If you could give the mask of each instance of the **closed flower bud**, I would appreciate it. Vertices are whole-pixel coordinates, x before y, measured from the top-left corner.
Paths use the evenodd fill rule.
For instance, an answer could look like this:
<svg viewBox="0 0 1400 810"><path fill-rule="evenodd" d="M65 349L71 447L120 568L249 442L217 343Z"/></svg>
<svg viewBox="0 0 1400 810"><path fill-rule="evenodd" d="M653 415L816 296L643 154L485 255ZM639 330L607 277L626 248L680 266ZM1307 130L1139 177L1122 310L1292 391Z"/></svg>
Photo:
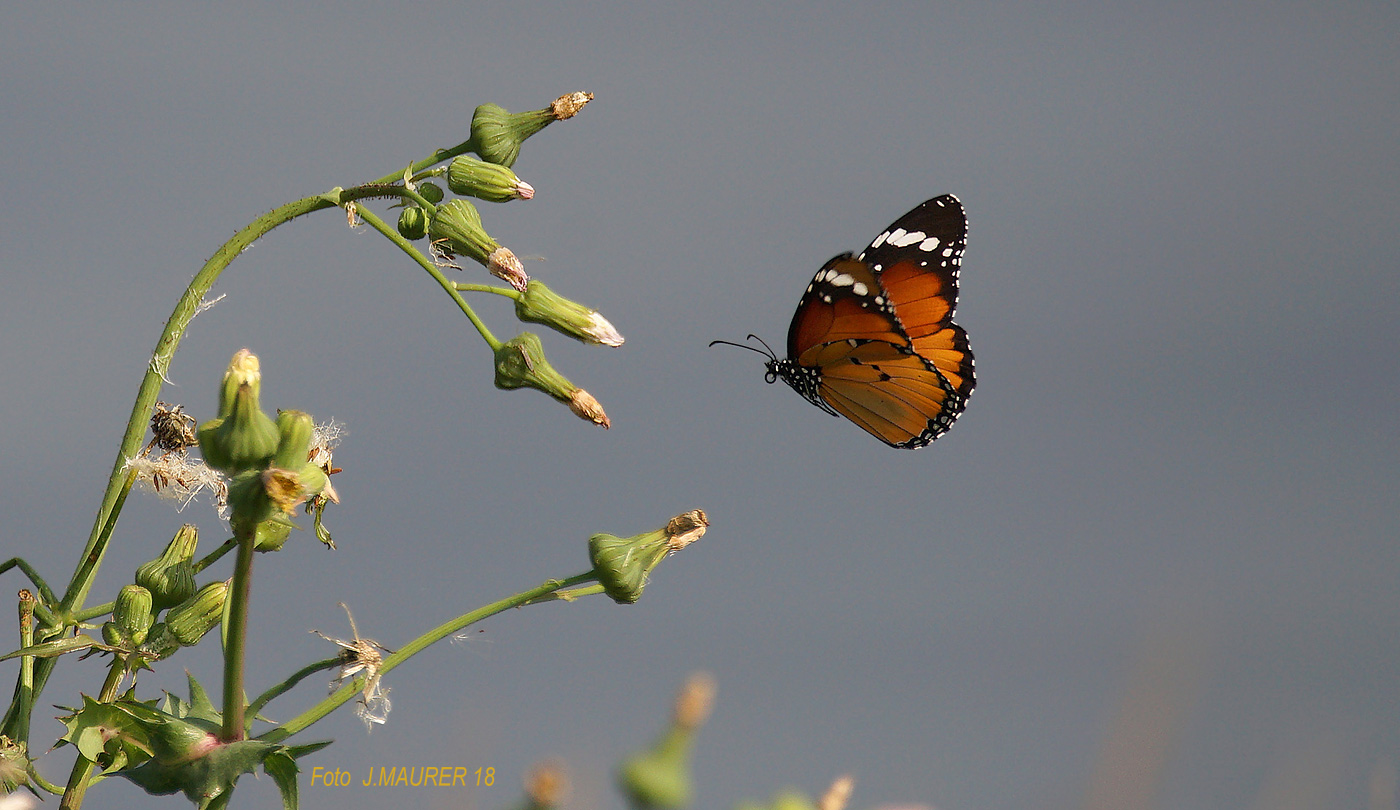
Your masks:
<svg viewBox="0 0 1400 810"><path fill-rule="evenodd" d="M707 714L714 690L713 678L703 673L692 676L677 699L676 717L670 727L652 747L639 752L623 762L619 774L620 787L637 810L667 810L689 806L692 795L689 752L695 732L704 718L700 717L698 722L686 723L680 717L689 710L684 704L699 701L705 704L702 714Z"/></svg>
<svg viewBox="0 0 1400 810"><path fill-rule="evenodd" d="M495 353L495 386L506 390L524 387L531 387L546 393L562 402L569 403L576 386L552 368L545 358L540 340L535 334L526 332L519 335L502 345Z"/></svg>
<svg viewBox="0 0 1400 810"><path fill-rule="evenodd" d="M138 567L135 577L135 583L150 591L156 611L163 610L190 598L196 590L192 560L198 543L198 528L192 524L184 524L178 531L159 557Z"/></svg>
<svg viewBox="0 0 1400 810"><path fill-rule="evenodd" d="M294 525L284 519L273 518L256 524L254 550L261 552L271 552L280 550L287 540Z"/></svg>
<svg viewBox="0 0 1400 810"><path fill-rule="evenodd" d="M115 602L111 620L103 625L102 631L104 639L115 646L132 647L144 643L154 620L152 609L153 602L151 592L138 585L126 585L120 591Z"/></svg>
<svg viewBox="0 0 1400 810"><path fill-rule="evenodd" d="M465 200L452 200L437 207L429 227L430 238L442 251L451 256L466 256L484 265L488 263L490 255L501 246L485 232L475 206Z"/></svg>
<svg viewBox="0 0 1400 810"><path fill-rule="evenodd" d="M426 235L428 220L427 213L419 206L409 206L402 211L399 218L397 227L400 234L406 239L413 241L421 239Z"/></svg>
<svg viewBox="0 0 1400 810"><path fill-rule="evenodd" d="M513 199L531 199L535 193L533 187L518 178L509 167L483 161L467 156L459 156L452 161L447 172L448 187L456 194L474 197L492 202L506 202Z"/></svg>
<svg viewBox="0 0 1400 810"><path fill-rule="evenodd" d="M424 182L417 185L417 190L419 194L429 202L435 205L441 202L445 195L443 189L439 186L431 182Z"/></svg>
<svg viewBox="0 0 1400 810"><path fill-rule="evenodd" d="M258 359L245 348L235 355L224 377L220 399L220 418L206 423L196 433L206 464L230 475L249 469L265 465L277 448L279 434L275 423L259 406L260 374Z"/></svg>
<svg viewBox="0 0 1400 810"><path fill-rule="evenodd" d="M298 470L307 463L314 430L314 421L310 415L298 410L284 410L279 413L276 422L279 433L279 443L272 460L272 466L289 470Z"/></svg>
<svg viewBox="0 0 1400 810"><path fill-rule="evenodd" d="M174 639L182 646L193 646L221 621L224 604L229 585L228 581L212 582L200 589L193 597L170 610L167 614L165 623Z"/></svg>
<svg viewBox="0 0 1400 810"><path fill-rule="evenodd" d="M525 140L558 118L549 109L512 114L498 105L488 103L478 106L474 113L471 125L470 149L486 161L508 167L513 165Z"/></svg>
<svg viewBox="0 0 1400 810"><path fill-rule="evenodd" d="M611 324L596 311L554 293L542 282L537 279L530 279L523 293L516 301L516 313L518 318L523 321L543 324L583 342L616 347L622 345L624 339Z"/></svg>
<svg viewBox="0 0 1400 810"><path fill-rule="evenodd" d="M607 595L620 604L635 603L641 596L650 573L664 558L703 536L709 523L702 510L693 510L671 520L664 528L627 538L621 538L607 534L597 534L589 539L589 552L595 575Z"/></svg>

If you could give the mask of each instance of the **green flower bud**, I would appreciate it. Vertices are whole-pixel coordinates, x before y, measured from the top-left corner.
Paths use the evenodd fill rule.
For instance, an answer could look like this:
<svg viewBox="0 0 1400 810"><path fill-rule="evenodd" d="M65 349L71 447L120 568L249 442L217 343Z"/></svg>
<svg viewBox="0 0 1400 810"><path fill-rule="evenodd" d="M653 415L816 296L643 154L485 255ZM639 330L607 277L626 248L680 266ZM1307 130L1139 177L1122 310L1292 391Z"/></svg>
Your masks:
<svg viewBox="0 0 1400 810"><path fill-rule="evenodd" d="M406 239L413 241L421 239L426 235L428 220L427 213L419 206L409 206L402 211L399 218L397 227L400 234Z"/></svg>
<svg viewBox="0 0 1400 810"><path fill-rule="evenodd" d="M431 182L424 182L417 185L417 192L429 202L435 205L441 202L445 195L443 189L439 186Z"/></svg>
<svg viewBox="0 0 1400 810"><path fill-rule="evenodd" d="M263 476L264 471L255 469L242 472L234 476L229 483L228 502L231 510L230 523L236 535L245 536L249 532L255 532L257 525L271 518L279 512L264 487Z"/></svg>
<svg viewBox="0 0 1400 810"><path fill-rule="evenodd" d="M516 300L516 313L518 318L523 321L543 324L583 342L616 347L622 345L624 339L611 324L596 311L553 293L545 284L537 279L531 279L522 295Z"/></svg>
<svg viewBox="0 0 1400 810"><path fill-rule="evenodd" d="M293 410L283 410L277 417L276 424L279 434L279 442L272 461L272 466L288 470L298 470L307 463L314 430L314 423L312 417L304 412Z"/></svg>
<svg viewBox="0 0 1400 810"><path fill-rule="evenodd" d="M520 147L526 139L556 120L549 110L542 110L513 114L498 105L488 103L477 107L472 118L470 148L484 160L507 167L512 166L519 154Z"/></svg>
<svg viewBox="0 0 1400 810"><path fill-rule="evenodd" d="M495 104L483 104L475 109L471 126L470 149L486 161L508 167L513 165L525 140L554 121L573 117L593 96L589 93L578 92L559 97L547 109L514 114Z"/></svg>
<svg viewBox="0 0 1400 810"><path fill-rule="evenodd" d="M167 613L165 622L172 637L182 646L193 646L220 622L229 585L228 581L212 582L203 587L190 599L173 608Z"/></svg>
<svg viewBox="0 0 1400 810"><path fill-rule="evenodd" d="M287 540L294 525L284 518L275 517L256 524L254 550L261 552L272 552L280 550Z"/></svg>
<svg viewBox="0 0 1400 810"><path fill-rule="evenodd" d="M196 435L206 462L212 467L229 474L265 465L277 448L279 435L275 422L259 409L260 373L258 358L246 349L241 349L233 358L223 380L220 399L220 417L201 426Z"/></svg>
<svg viewBox="0 0 1400 810"><path fill-rule="evenodd" d="M451 200L439 206L433 214L429 229L432 242L440 244L441 249L451 255L465 255L484 265L490 254L501 246L483 230L479 214L474 205L465 200Z"/></svg>
<svg viewBox="0 0 1400 810"><path fill-rule="evenodd" d="M711 676L701 673L690 678L677 699L674 719L670 727L652 747L639 752L623 762L619 772L620 787L630 800L633 807L642 810L667 810L686 807L691 803L692 793L689 754L695 732L707 717L714 693L714 684Z"/></svg>
<svg viewBox="0 0 1400 810"><path fill-rule="evenodd" d="M709 524L703 510L693 510L672 519L666 527L627 538L622 538L602 533L593 535L589 541L589 555L599 582L608 596L620 604L634 604L641 596L651 571L668 555L683 548L703 536Z"/></svg>
<svg viewBox="0 0 1400 810"><path fill-rule="evenodd" d="M152 611L153 603L152 592L138 585L126 585L120 591L115 602L111 620L103 625L102 632L105 640L117 646L132 647L144 643L154 620Z"/></svg>
<svg viewBox="0 0 1400 810"><path fill-rule="evenodd" d="M507 390L525 387L536 388L561 401L567 402L576 386L553 369L545 358L540 340L536 334L525 332L508 341L495 351L495 386Z"/></svg>
<svg viewBox="0 0 1400 810"><path fill-rule="evenodd" d="M477 209L466 200L452 200L437 208L428 227L432 243L449 256L466 256L482 264L494 275L506 281L518 290L524 290L528 279L520 260L507 248L501 246L483 230Z"/></svg>
<svg viewBox="0 0 1400 810"><path fill-rule="evenodd" d="M452 161L447 172L448 187L456 194L474 197L492 202L506 202L513 199L531 199L534 195L534 189L528 183L522 182L509 167L483 161L467 156L459 156Z"/></svg>
<svg viewBox="0 0 1400 810"><path fill-rule="evenodd" d="M136 572L135 583L150 591L154 601L154 609L159 611L179 603L191 597L196 589L192 562L198 542L198 528L192 524L184 524L177 532L160 556L140 566Z"/></svg>

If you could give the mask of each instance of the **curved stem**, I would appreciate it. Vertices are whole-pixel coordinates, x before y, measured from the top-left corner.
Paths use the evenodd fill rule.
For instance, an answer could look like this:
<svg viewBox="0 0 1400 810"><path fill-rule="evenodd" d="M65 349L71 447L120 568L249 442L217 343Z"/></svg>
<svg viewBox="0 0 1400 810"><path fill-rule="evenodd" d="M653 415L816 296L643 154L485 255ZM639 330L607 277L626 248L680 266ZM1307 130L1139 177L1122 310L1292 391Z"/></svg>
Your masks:
<svg viewBox="0 0 1400 810"><path fill-rule="evenodd" d="M512 608L524 606L566 587L592 581L597 577L593 570L562 580L550 580L536 587L461 615L430 630L411 641L396 652L384 658L377 674L384 675L435 642L476 622ZM353 698L363 687L365 677L360 677L342 687L309 709L287 722L257 737L262 740L280 742L310 726Z"/></svg>
<svg viewBox="0 0 1400 810"><path fill-rule="evenodd" d="M397 245L416 262L427 271L452 298L476 328L493 351L499 350L502 344L494 336L457 291L454 284L439 269L433 262L428 259L400 234L371 212L361 210L359 214L363 220Z"/></svg>
<svg viewBox="0 0 1400 810"><path fill-rule="evenodd" d="M38 590L41 602L47 605L55 604L58 600L41 575L28 563L20 557L14 557L0 564L0 575L12 568L18 568Z"/></svg>
<svg viewBox="0 0 1400 810"><path fill-rule="evenodd" d="M107 547L105 539L110 536L109 524L114 523L122 490L126 460L138 454L147 423L176 350L190 322L195 316L204 297L228 264L255 241L277 226L303 215L339 205L339 191L307 197L279 207L259 217L237 233L216 252L195 276L175 307L152 354L138 391L102 502L80 564L64 595L60 608L63 613L81 606L91 587L94 576Z"/></svg>
<svg viewBox="0 0 1400 810"><path fill-rule="evenodd" d="M271 687L249 704L246 710L246 717L255 718L268 703L290 690L307 677L318 672L331 669L341 664L341 657L336 657L322 660L308 665L294 673L282 682Z"/></svg>

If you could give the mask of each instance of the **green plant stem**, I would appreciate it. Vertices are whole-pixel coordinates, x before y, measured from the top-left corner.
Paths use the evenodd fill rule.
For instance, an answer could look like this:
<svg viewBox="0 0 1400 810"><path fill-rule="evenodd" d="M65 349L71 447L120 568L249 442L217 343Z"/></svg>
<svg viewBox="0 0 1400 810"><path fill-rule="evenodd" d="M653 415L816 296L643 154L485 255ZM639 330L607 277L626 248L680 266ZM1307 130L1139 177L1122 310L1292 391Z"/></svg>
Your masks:
<svg viewBox="0 0 1400 810"><path fill-rule="evenodd" d="M55 604L58 600L41 575L26 561L18 556L0 563L0 575L13 568L18 568L30 581L38 591L41 603L48 605Z"/></svg>
<svg viewBox="0 0 1400 810"><path fill-rule="evenodd" d="M60 810L78 810L81 806L95 766L94 762L79 754L74 764L60 806ZM118 658L112 662L106 679L98 697L99 703L110 703L114 701L125 671L125 660Z"/></svg>
<svg viewBox="0 0 1400 810"><path fill-rule="evenodd" d="M22 656L20 660L20 672L16 687L15 704L17 722L10 739L28 745L30 718L32 711L35 657L31 656ZM20 601L20 649L27 647L34 643L33 602Z"/></svg>
<svg viewBox="0 0 1400 810"><path fill-rule="evenodd" d="M386 674L402 663L437 641L474 623L512 608L524 606L560 589L595 580L597 575L592 570L563 580L550 580L536 587L463 614L432 629L414 639L394 653L384 658L378 671L380 675ZM310 726L353 698L363 687L365 677L360 677L342 687L309 709L287 722L258 736L261 740L280 742Z"/></svg>
<svg viewBox="0 0 1400 810"><path fill-rule="evenodd" d="M338 656L310 664L297 671L282 682L275 685L267 690L248 705L244 716L254 719L262 709L270 702L293 688L301 681L313 674L334 668L342 662Z"/></svg>
<svg viewBox="0 0 1400 810"><path fill-rule="evenodd" d="M411 258L428 272L453 299L479 332L493 351L498 351L502 344L494 336L457 291L453 282L449 280L433 262L428 259L395 229L390 227L370 211L360 211L359 214L363 220L393 242Z"/></svg>
<svg viewBox="0 0 1400 810"><path fill-rule="evenodd" d="M410 165L406 171L387 175L373 182L377 184L386 184L401 180L406 175L413 176L436 165L472 150L472 140L468 140L450 149L439 149L430 156Z"/></svg>
<svg viewBox="0 0 1400 810"><path fill-rule="evenodd" d="M228 553L238 547L238 541L236 537L230 538L203 558L194 563L193 568L193 572L197 574L201 572Z"/></svg>
<svg viewBox="0 0 1400 810"><path fill-rule="evenodd" d="M468 291L490 293L507 297L517 300L521 299L522 293L512 288L498 287L499 286L462 282L454 282L455 289L459 291Z"/></svg>
<svg viewBox="0 0 1400 810"><path fill-rule="evenodd" d="M238 538L238 551L232 585L229 590L230 606L226 636L223 693L223 721L220 738L226 743L241 740L245 738L244 712L244 679L245 647L252 572L256 534L251 530Z"/></svg>

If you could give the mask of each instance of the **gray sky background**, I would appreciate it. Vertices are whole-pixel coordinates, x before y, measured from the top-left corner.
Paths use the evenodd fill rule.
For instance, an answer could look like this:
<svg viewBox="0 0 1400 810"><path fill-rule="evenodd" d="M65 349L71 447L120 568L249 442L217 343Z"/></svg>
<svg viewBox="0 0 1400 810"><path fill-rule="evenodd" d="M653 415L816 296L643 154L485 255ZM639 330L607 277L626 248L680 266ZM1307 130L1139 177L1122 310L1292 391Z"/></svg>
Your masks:
<svg viewBox="0 0 1400 810"><path fill-rule="evenodd" d="M1400 757L1396 491L1400 221L1400 10L1392 3L577 3L290 5L283 8L9 3L0 35L0 410L0 558L21 552L54 581L65 582L84 543L148 354L185 283L227 236L275 204L379 176L465 138L475 104L534 109L571 90L597 94L583 114L530 140L516 166L537 199L480 209L487 229L557 291L600 308L628 339L619 351L543 336L554 365L605 403L614 428L592 429L540 393L495 391L488 349L432 281L372 231L350 232L334 210L282 227L239 258L214 291L229 297L194 322L162 396L207 419L228 357L245 345L263 358L265 403L345 421L333 554L304 534L257 564L252 690L332 651L307 629L347 636L342 599L366 634L393 648L451 615L586 567L585 539L596 530L629 535L701 506L714 524L703 541L662 565L636 607L593 599L502 615L469 643L436 647L388 676L395 710L370 736L346 709L306 734L337 743L304 763L353 770L396 764L495 767L497 786L472 790L302 789L306 808L506 807L529 763L551 754L569 761L578 808L622 806L608 786L612 765L662 728L674 689L696 668L716 673L719 704L696 749L697 807L724 808L789 785L817 794L840 772L858 777L852 808L919 802L942 810L1083 807L1102 753L1125 704L1169 738L1156 808L1360 807ZM832 254L859 249L899 214L938 193L957 193L970 215L959 317L977 355L980 387L955 429L924 451L896 451L763 380L760 357L705 344L754 332L778 346L809 276ZM132 497L95 593L106 599L188 519L199 523L208 548L228 536L209 507ZM218 656L207 650L183 653L140 686L183 690L183 667L217 688ZM69 704L100 686L101 663L66 662L43 702ZM91 807L148 807L134 787L117 779L94 788ZM277 792L268 779L240 783L239 807L274 806ZM317 677L270 710L285 719L324 694ZM477 306L500 337L520 330L503 300ZM62 729L39 711L33 743L41 751ZM42 768L62 780L70 755L56 751Z"/></svg>

